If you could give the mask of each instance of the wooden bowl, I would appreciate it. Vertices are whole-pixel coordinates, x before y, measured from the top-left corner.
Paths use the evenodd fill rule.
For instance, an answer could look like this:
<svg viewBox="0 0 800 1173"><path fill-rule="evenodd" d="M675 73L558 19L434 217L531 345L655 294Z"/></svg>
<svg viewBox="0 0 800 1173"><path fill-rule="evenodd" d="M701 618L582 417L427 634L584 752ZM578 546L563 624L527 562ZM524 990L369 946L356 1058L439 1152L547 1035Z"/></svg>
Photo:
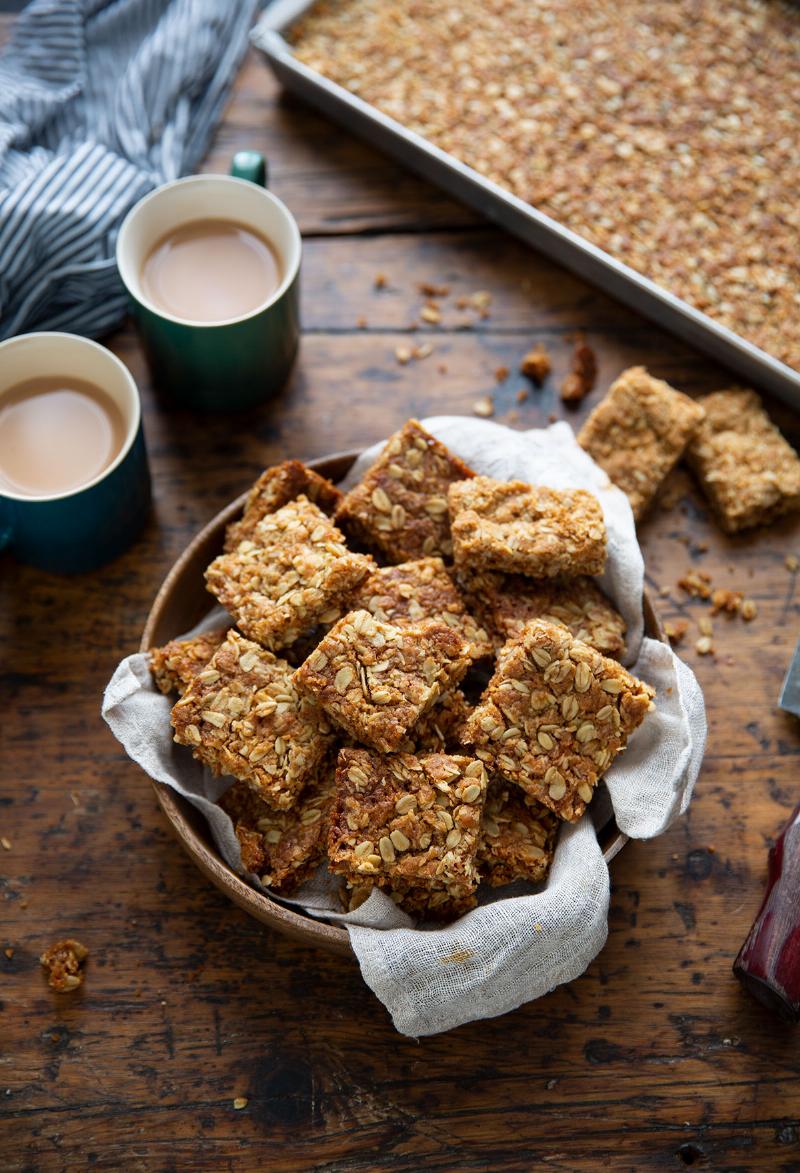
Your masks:
<svg viewBox="0 0 800 1173"><path fill-rule="evenodd" d="M203 815L179 794L165 784L153 782L157 798L174 834L202 873L237 905L260 921L304 943L353 957L347 930L310 917L251 887L230 868L218 853ZM245 493L222 511L196 536L170 570L151 607L140 642L141 652L160 645L195 626L210 610L212 599L205 587L204 570L222 550L225 528L243 509ZM309 466L335 483L342 480L359 454L347 452L308 462ZM629 840L617 827L613 818L597 830L605 859L609 862ZM659 639L664 638L649 596L645 591L644 600L645 627L648 634Z"/></svg>

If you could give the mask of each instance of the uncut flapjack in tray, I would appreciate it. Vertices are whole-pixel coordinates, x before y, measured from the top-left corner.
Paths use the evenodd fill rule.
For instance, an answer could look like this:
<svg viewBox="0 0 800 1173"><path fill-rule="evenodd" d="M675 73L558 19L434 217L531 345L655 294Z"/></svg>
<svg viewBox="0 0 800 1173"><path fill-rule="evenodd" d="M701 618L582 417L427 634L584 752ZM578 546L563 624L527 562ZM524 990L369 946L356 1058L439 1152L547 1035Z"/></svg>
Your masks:
<svg viewBox="0 0 800 1173"><path fill-rule="evenodd" d="M653 690L620 665L626 625L597 582L605 567L607 538L602 508L591 492L481 477L412 419L386 445L357 485L344 494L295 461L267 471L250 491L242 518L229 528L224 552L206 570L207 588L230 614L229 627L151 650L151 668L161 691L177 693L171 718L176 742L231 784L218 801L237 832L243 871L279 895L290 895L323 864L342 882L342 909L356 908L377 886L414 918L449 922L476 904L480 887L543 881L551 864L560 824L580 819L603 776L655 703Z"/></svg>

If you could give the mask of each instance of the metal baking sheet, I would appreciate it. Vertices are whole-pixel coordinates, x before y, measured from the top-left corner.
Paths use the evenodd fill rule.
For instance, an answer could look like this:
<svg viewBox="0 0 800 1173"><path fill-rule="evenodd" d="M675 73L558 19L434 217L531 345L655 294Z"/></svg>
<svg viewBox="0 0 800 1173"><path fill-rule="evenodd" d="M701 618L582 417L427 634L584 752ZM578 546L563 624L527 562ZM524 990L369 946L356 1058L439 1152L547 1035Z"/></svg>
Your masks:
<svg viewBox="0 0 800 1173"><path fill-rule="evenodd" d="M747 382L777 394L792 407L800 408L800 374L541 212L516 197L369 104L297 60L282 33L313 5L314 0L276 0L265 12L251 33L252 42L264 54L279 82L324 113L384 151L392 154L414 171L561 264L732 369Z"/></svg>

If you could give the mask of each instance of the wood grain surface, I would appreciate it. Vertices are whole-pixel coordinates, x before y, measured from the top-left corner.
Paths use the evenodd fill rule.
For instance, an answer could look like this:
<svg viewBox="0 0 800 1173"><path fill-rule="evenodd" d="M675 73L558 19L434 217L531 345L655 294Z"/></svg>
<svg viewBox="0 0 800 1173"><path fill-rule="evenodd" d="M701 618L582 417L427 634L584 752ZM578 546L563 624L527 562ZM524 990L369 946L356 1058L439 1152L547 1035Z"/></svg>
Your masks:
<svg viewBox="0 0 800 1173"><path fill-rule="evenodd" d="M800 1035L747 999L731 975L731 963L759 905L768 847L797 798L800 730L775 704L798 627L797 577L784 560L800 551L797 521L731 540L718 533L687 474L677 475L675 507L657 510L641 529L649 585L661 595L662 617L690 620L685 652L707 693L709 748L691 811L659 840L630 844L614 863L608 946L578 981L507 1016L418 1042L399 1036L351 962L292 944L238 911L204 880L169 837L147 778L124 755L98 717L102 689L119 658L136 648L145 615L165 572L196 530L272 461L358 447L385 435L411 414L468 413L477 396L494 393L498 418L521 428L545 425L552 413L576 423L625 364L640 363L692 393L727 385L728 373L476 217L280 93L253 55L247 59L206 167L224 171L235 148L249 145L269 153L275 191L295 213L305 236L302 354L289 386L277 400L240 418L205 419L156 400L130 328L106 340L130 367L142 390L155 491L153 517L135 549L98 573L70 580L32 571L3 554L0 567L3 712L0 877L0 1167L4 1170L530 1170L793 1170L800 1168ZM756 620L716 618L713 657L696 655L697 619L708 611L675 585L690 565L757 601ZM577 414L564 412L555 393L577 328L584 330L599 359L599 388ZM446 281L458 295L486 288L493 296L490 316L469 326L447 298L442 327L412 328L422 302L416 284ZM70 997L51 993L37 964L44 947L71 934L91 949L85 987ZM534 341L551 350L556 376L518 405L518 359ZM431 357L399 367L393 350L411 339L433 344ZM800 447L800 420L770 404L789 438ZM378 271L389 279L386 290L372 286Z"/></svg>

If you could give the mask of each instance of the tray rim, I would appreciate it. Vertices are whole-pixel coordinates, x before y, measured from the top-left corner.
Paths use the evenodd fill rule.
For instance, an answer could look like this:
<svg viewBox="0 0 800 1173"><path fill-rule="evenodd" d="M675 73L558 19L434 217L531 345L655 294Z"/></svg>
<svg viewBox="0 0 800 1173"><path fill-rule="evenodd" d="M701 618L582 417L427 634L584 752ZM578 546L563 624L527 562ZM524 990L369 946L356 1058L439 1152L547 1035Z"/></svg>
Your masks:
<svg viewBox="0 0 800 1173"><path fill-rule="evenodd" d="M377 148L399 157L400 161L578 275L748 379L758 383L794 408L800 408L800 373L774 357L544 213L515 196L367 102L297 60L283 33L318 0L274 0L250 32L251 43L263 54L279 81L333 118L368 139Z"/></svg>
<svg viewBox="0 0 800 1173"><path fill-rule="evenodd" d="M347 929L306 915L252 887L226 864L211 842L207 830L205 841L193 824L204 817L167 784L151 780L157 799L174 835L203 875L241 909L261 922L300 942L354 958ZM204 556L208 559L208 549L216 546L221 549L225 526L241 512L247 496L245 491L215 515L190 541L168 571L154 599L146 619L138 649L143 653L162 640L155 638L158 626L184 575ZM341 480L360 454L360 450L352 450L306 461L307 466L335 481ZM630 840L617 826L613 817L597 832L609 838L602 852L608 864ZM645 585L642 599L646 633L664 642L665 637L650 595Z"/></svg>

